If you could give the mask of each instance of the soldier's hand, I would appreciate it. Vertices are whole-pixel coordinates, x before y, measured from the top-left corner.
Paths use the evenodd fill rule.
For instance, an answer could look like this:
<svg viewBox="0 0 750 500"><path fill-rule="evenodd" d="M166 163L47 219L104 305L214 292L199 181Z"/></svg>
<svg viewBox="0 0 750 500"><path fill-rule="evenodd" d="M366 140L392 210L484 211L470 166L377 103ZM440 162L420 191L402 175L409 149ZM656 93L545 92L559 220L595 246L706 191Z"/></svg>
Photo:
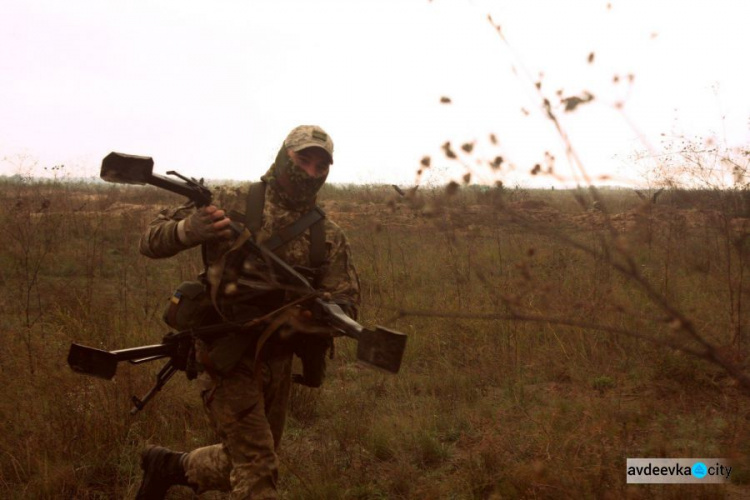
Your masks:
<svg viewBox="0 0 750 500"><path fill-rule="evenodd" d="M217 239L227 239L232 237L232 231L228 228L231 221L226 215L224 211L212 205L201 208L182 221L178 226L178 236L183 243L191 246Z"/></svg>
<svg viewBox="0 0 750 500"><path fill-rule="evenodd" d="M323 322L316 319L311 311L297 307L290 313L288 320L288 324L296 331L310 334L325 335L329 335L331 332L331 327Z"/></svg>

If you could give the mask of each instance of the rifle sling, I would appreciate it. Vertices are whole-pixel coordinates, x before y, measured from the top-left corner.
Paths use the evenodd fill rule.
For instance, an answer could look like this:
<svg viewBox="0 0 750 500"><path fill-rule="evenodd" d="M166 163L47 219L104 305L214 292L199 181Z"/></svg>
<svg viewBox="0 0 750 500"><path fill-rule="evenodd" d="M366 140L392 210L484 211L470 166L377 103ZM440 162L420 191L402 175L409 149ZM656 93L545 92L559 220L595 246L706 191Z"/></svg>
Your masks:
<svg viewBox="0 0 750 500"><path fill-rule="evenodd" d="M248 195L246 199L245 226L250 230L255 238L262 227L262 217L265 200L265 196L266 182L255 182L250 185Z"/></svg>
<svg viewBox="0 0 750 500"><path fill-rule="evenodd" d="M293 223L286 226L280 229L274 234L269 237L263 244L268 248L273 251L290 241L296 238L309 228L311 229L311 248L312 246L312 226L325 218L325 214L317 205L313 210L309 211Z"/></svg>

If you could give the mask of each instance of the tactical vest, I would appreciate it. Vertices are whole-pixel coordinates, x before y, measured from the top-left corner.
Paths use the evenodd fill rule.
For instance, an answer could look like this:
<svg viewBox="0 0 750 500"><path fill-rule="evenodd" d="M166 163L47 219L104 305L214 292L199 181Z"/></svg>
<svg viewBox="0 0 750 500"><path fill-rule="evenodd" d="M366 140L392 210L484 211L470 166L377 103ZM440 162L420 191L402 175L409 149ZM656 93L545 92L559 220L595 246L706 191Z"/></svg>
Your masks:
<svg viewBox="0 0 750 500"><path fill-rule="evenodd" d="M327 259L325 244L325 230L324 225L325 213L316 205L313 209L302 216L295 222L279 230L262 243L272 251L296 238L309 229L310 237L310 267L316 269L323 265ZM262 225L262 219L265 200L266 182L257 182L250 185L246 203L246 211L244 215L245 224L255 238Z"/></svg>
<svg viewBox="0 0 750 500"><path fill-rule="evenodd" d="M265 292L260 290L254 300L248 300L247 296L236 298L221 297L216 305L212 304L205 279L208 269L205 243L202 247L203 260L206 268L199 281L188 281L181 284L173 294L163 316L164 321L170 326L179 330L190 328L208 323L258 316L278 307L284 296L284 290ZM316 206L296 221L280 229L262 243L265 247L273 251L301 235L308 229L310 234L309 269L296 269L306 276L313 286L317 285L317 272L327 259L325 240L325 213ZM256 240L262 225L266 183L258 182L250 185L249 191L246 201L246 214L232 211L229 215L232 219L245 221L246 226ZM226 262L228 269L233 269L238 263ZM220 309L224 317L217 316L215 308ZM235 257L244 260L244 256L240 253ZM255 305L247 308L247 302Z"/></svg>

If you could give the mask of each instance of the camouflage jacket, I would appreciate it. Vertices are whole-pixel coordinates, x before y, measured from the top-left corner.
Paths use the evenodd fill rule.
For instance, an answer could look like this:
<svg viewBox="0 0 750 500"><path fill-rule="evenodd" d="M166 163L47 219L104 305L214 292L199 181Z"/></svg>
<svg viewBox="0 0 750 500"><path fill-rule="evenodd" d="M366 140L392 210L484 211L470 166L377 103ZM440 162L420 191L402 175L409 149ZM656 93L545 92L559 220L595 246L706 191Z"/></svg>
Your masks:
<svg viewBox="0 0 750 500"><path fill-rule="evenodd" d="M326 261L316 272L315 286L318 290L330 293L333 301L339 303L349 315L356 319L360 298L358 275L352 261L350 248L342 229L327 217L324 221ZM151 258L167 258L189 248L180 241L177 235L177 224L196 210L193 202L184 205L163 210L148 226L140 241L140 253ZM294 211L284 208L274 190L267 186L263 214L263 221L257 240L263 241L283 227L293 223L309 210ZM278 248L275 253L291 266L310 267L310 241L309 230ZM217 191L214 204L228 213L232 211L244 212L248 187L233 193L223 190ZM218 260L231 246L232 241L214 241L206 244L206 255L209 266ZM233 265L228 264L223 273L222 283L224 287L242 271L238 267L244 262L235 260ZM247 273L247 267L254 259L248 259L244 264L243 272Z"/></svg>

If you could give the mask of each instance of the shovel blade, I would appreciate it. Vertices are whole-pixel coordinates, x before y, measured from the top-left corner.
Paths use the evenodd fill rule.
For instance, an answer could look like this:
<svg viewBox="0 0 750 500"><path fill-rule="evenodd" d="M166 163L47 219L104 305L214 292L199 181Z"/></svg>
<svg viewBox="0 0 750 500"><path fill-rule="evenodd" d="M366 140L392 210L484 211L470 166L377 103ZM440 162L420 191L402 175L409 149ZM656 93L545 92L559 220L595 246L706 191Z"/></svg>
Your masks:
<svg viewBox="0 0 750 500"><path fill-rule="evenodd" d="M117 356L110 352L90 347L75 344L71 344L68 356L68 364L76 372L106 379L110 379L115 375L118 363Z"/></svg>
<svg viewBox="0 0 750 500"><path fill-rule="evenodd" d="M116 152L112 152L103 159L99 177L108 182L130 184L147 184L152 176L154 160L150 157L131 155Z"/></svg>
<svg viewBox="0 0 750 500"><path fill-rule="evenodd" d="M405 348L407 336L402 333L379 326L376 326L374 330L364 329L360 334L358 340L357 358L361 361L395 374L399 371Z"/></svg>

